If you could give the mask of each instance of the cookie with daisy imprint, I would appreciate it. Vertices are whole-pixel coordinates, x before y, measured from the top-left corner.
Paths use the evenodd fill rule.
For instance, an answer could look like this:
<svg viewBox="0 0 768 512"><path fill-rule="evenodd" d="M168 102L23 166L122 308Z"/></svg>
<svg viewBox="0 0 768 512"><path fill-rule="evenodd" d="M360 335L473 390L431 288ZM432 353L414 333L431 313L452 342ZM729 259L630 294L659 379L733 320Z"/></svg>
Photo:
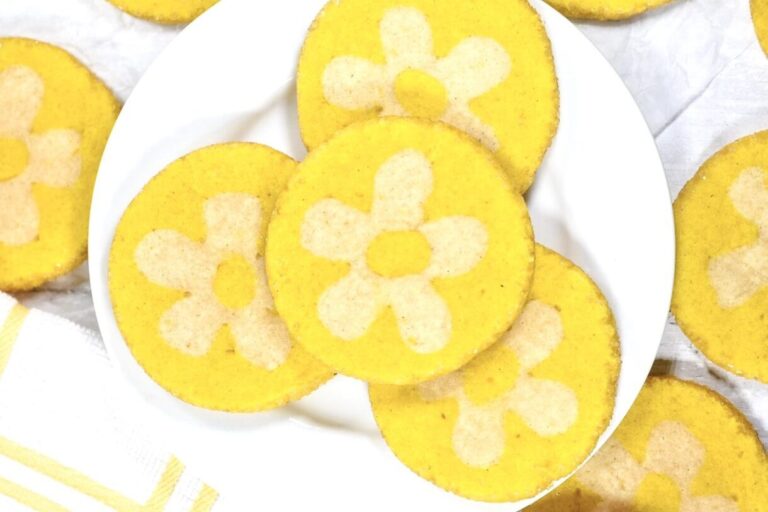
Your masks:
<svg viewBox="0 0 768 512"><path fill-rule="evenodd" d="M471 499L496 502L511 501L531 497L576 468L589 454L611 418L620 363L619 344L611 311L599 289L583 271L563 257L538 245L533 285L528 302L511 329L504 334L499 342L456 372L413 386L371 385L369 391L375 418L388 445L401 461L418 474L445 489Z"/></svg>
<svg viewBox="0 0 768 512"><path fill-rule="evenodd" d="M73 269L86 258L89 210L94 182L104 147L120 108L118 102L108 88L83 65L64 50L42 42L18 38L0 38L0 206L0 290L15 291L32 289Z"/></svg>
<svg viewBox="0 0 768 512"><path fill-rule="evenodd" d="M462 0L408 0L341 0L329 2L311 27L302 50L297 74L298 108L302 136L309 149L315 148L341 128L354 122L381 116L408 116L444 122L468 134L494 152L521 193L528 189L556 131L559 117L559 95L550 43L540 18L526 0L486 0L479 4Z"/></svg>
<svg viewBox="0 0 768 512"><path fill-rule="evenodd" d="M107 0L120 9L136 17L164 24L176 24L187 23L192 21L209 8L218 2L218 0Z"/></svg>
<svg viewBox="0 0 768 512"><path fill-rule="evenodd" d="M740 411L718 394L700 385L670 377L650 377L629 413L612 437L591 460L563 485L528 509L532 512L633 512L660 511L703 512L768 512L768 456L754 429Z"/></svg>
<svg viewBox="0 0 768 512"><path fill-rule="evenodd" d="M751 0L750 4L751 8L751 14L755 29L756 35L764 52L768 55L768 1L764 0Z"/></svg>
<svg viewBox="0 0 768 512"><path fill-rule="evenodd" d="M158 384L188 403L211 409L244 412L273 408L309 393L332 376L331 371L294 343L275 309L266 278L263 255L266 227L276 199L297 166L289 157L258 144L232 143L203 148L176 161L151 180L129 205L116 229L109 261L109 288L117 324L135 359Z"/></svg>
<svg viewBox="0 0 768 512"><path fill-rule="evenodd" d="M676 271L672 310L681 328L696 346L710 359L727 370L768 383L768 320L765 313L768 309L768 130L739 140L725 147L709 159L683 188L674 204L677 239Z"/></svg>
<svg viewBox="0 0 768 512"><path fill-rule="evenodd" d="M381 118L350 126L307 156L279 201L270 224L267 248L267 270L277 309L300 344L335 370L370 382L411 383L453 371L496 340L509 326L526 303L534 262L532 231L526 206L491 153L464 134L447 126L408 118Z"/></svg>
<svg viewBox="0 0 768 512"><path fill-rule="evenodd" d="M616 21L630 18L667 4L674 0L544 0L567 17L577 19L587 19L603 21Z"/></svg>

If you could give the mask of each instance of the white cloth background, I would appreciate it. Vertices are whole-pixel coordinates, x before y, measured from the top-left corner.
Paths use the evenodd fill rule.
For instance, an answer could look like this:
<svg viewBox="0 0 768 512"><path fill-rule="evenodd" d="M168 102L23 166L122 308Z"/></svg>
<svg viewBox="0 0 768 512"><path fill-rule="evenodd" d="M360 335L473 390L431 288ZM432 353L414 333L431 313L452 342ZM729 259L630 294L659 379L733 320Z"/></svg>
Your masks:
<svg viewBox="0 0 768 512"><path fill-rule="evenodd" d="M668 6L627 22L615 23L577 23L618 71L639 104L657 141L673 198L706 158L730 141L768 127L768 59L762 52L753 31L749 10L749 0L676 0ZM119 11L104 0L0 0L0 36L16 35L36 38L57 44L72 52L98 75L124 100L152 60L179 31L179 27L165 27L135 19ZM768 445L768 386L736 377L706 361L670 318L654 371L673 374L705 384L725 395L739 407L759 430L763 443ZM24 304L58 314L95 331L96 324L89 292L87 272L84 267L37 292L18 295Z"/></svg>

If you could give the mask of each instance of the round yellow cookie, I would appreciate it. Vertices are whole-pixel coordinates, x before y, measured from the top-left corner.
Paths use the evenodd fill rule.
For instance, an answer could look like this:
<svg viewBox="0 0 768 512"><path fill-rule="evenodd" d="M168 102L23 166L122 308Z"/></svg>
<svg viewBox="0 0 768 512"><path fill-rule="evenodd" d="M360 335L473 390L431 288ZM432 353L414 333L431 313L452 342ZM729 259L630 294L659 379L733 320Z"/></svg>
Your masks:
<svg viewBox="0 0 768 512"><path fill-rule="evenodd" d="M673 0L545 0L567 17L577 19L586 19L604 21L615 21L627 19L644 13L650 10L670 3Z"/></svg>
<svg viewBox="0 0 768 512"><path fill-rule="evenodd" d="M187 23L192 21L209 8L218 2L218 0L110 0L108 1L120 9L136 17L159 23L168 24L178 24Z"/></svg>
<svg viewBox="0 0 768 512"><path fill-rule="evenodd" d="M768 130L737 141L727 146L707 161L680 193L674 205L677 240L677 258L672 310L680 326L692 341L710 360L736 373L768 383L768 239Z"/></svg>
<svg viewBox="0 0 768 512"><path fill-rule="evenodd" d="M504 334L499 342L458 371L428 382L410 386L370 385L370 397L375 418L388 445L401 461L418 474L445 489L471 499L496 502L510 501L531 497L576 468L588 455L611 418L620 363L618 339L610 309L598 288L584 272L560 255L538 245L534 279L529 302L511 329Z"/></svg>
<svg viewBox="0 0 768 512"><path fill-rule="evenodd" d="M367 121L350 127L308 155L279 201L268 232L267 269L277 308L297 341L335 370L370 382L412 384L456 369L493 342L508 328L523 306L529 290L534 258L531 225L523 198L514 190L492 155L465 135L446 126L407 118L390 118Z"/></svg>
<svg viewBox="0 0 768 512"><path fill-rule="evenodd" d="M479 3L460 0L408 0L334 0L329 3L316 19L306 39L299 63L297 84L300 127L305 144L312 150L349 123L379 116L409 116L441 121L467 133L493 151L521 193L529 187L557 128L559 116L559 95L550 43L541 20L526 0L485 0Z"/></svg>
<svg viewBox="0 0 768 512"><path fill-rule="evenodd" d="M757 37L764 52L768 55L768 0L751 0L751 12Z"/></svg>
<svg viewBox="0 0 768 512"><path fill-rule="evenodd" d="M0 38L0 206L0 290L15 291L32 289L73 269L85 259L88 233L88 218L93 186L103 150L120 108L119 104L107 87L76 59L62 49L34 40L15 38Z"/></svg>
<svg viewBox="0 0 768 512"><path fill-rule="evenodd" d="M603 512L607 511L638 512L660 511L723 512L768 512L768 457L756 433L745 417L720 395L702 386L670 377L651 377L618 430L596 455L568 481L528 510L532 512Z"/></svg>
<svg viewBox="0 0 768 512"><path fill-rule="evenodd" d="M266 279L263 254L266 227L277 197L295 171L296 163L287 156L257 144L235 143L206 147L177 160L151 180L127 208L116 230L109 261L109 285L116 321L134 357L152 379L180 399L204 408L240 412L266 410L306 395L332 376L332 372L293 342L282 320L276 314Z"/></svg>

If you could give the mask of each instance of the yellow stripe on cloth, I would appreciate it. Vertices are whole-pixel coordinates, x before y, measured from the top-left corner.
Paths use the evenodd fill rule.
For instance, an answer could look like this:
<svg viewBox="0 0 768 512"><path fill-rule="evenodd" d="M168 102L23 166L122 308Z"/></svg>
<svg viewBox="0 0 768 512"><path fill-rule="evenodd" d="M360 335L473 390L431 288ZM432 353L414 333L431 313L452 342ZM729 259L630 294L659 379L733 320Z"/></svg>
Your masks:
<svg viewBox="0 0 768 512"><path fill-rule="evenodd" d="M180 479L184 470L183 464L173 456L167 466L155 490L143 510L151 512L162 512Z"/></svg>
<svg viewBox="0 0 768 512"><path fill-rule="evenodd" d="M13 482L0 477L0 493L5 495L19 503L39 512L69 512L66 508L51 501L47 498L32 491Z"/></svg>
<svg viewBox="0 0 768 512"><path fill-rule="evenodd" d="M5 320L0 326L0 376L4 372L14 345L19 335L23 323L30 310L19 304L15 304L8 315Z"/></svg>
<svg viewBox="0 0 768 512"><path fill-rule="evenodd" d="M193 504L190 512L209 512L218 498L218 493L212 488L207 485L203 485L203 486L199 493L197 498Z"/></svg>

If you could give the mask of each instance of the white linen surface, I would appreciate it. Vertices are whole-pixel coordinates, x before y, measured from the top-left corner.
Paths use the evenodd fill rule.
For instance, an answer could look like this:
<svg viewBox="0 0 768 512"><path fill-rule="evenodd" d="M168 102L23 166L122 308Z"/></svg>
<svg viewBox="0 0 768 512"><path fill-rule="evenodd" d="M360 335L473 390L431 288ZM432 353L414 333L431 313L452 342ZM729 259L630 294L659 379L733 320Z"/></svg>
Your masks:
<svg viewBox="0 0 768 512"><path fill-rule="evenodd" d="M617 23L581 22L577 24L617 70L638 102L655 137L665 167L673 199L706 158L730 141L768 127L768 60L761 50L754 34L749 11L749 0L678 0L665 7L630 21ZM179 31L180 27L165 27L135 19L119 11L104 0L1 0L0 5L0 36L16 35L37 38L62 46L83 61L124 100L154 58ZM768 386L734 376L710 363L696 350L670 318L658 356L655 372L672 374L708 385L733 401L750 419L759 431L764 444L768 445ZM82 268L37 292L17 296L24 304L63 316L91 330L96 328L86 269Z"/></svg>

